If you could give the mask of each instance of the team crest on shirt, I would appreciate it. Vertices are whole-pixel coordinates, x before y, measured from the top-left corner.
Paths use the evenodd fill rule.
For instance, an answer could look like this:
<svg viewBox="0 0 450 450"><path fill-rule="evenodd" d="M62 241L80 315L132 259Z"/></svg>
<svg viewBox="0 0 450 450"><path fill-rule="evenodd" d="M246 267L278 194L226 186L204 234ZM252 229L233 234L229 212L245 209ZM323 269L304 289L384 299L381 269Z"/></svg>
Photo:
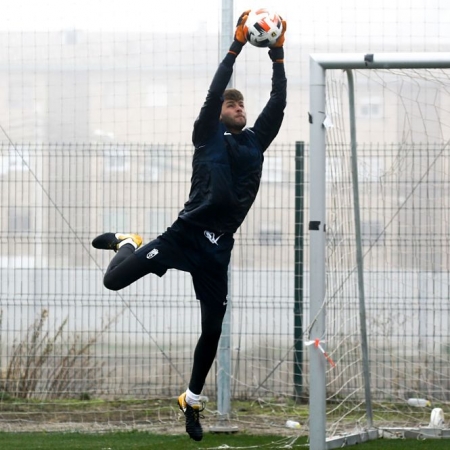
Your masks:
<svg viewBox="0 0 450 450"><path fill-rule="evenodd" d="M151 259L156 256L159 252L159 250L155 248L155 249L152 250L146 255L147 259Z"/></svg>

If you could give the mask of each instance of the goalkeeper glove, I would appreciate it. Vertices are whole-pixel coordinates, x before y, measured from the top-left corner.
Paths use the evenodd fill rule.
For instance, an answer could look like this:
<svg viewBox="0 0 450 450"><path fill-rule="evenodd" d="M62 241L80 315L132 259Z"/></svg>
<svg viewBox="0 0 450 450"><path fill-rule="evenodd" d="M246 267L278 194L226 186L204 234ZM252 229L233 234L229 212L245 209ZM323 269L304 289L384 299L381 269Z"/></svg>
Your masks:
<svg viewBox="0 0 450 450"><path fill-rule="evenodd" d="M243 45L247 42L246 31L247 31L245 25L246 21L251 10L245 10L240 16L237 22L237 23L234 36L234 40L238 41L239 42Z"/></svg>
<svg viewBox="0 0 450 450"><path fill-rule="evenodd" d="M235 31L234 40L230 47L229 52L237 56L241 52L243 45L245 45L247 41L246 34L246 29L245 24L249 14L251 10L247 10L242 13L237 22Z"/></svg>
<svg viewBox="0 0 450 450"><path fill-rule="evenodd" d="M285 41L285 38L284 33L285 35L287 25L285 19L284 21L280 15L280 17L282 25L282 30L281 34L277 40L274 44L270 46L271 49L278 48L283 46Z"/></svg>
<svg viewBox="0 0 450 450"><path fill-rule="evenodd" d="M271 47L270 45L269 55L272 61L280 63L284 62L284 52L283 45L285 41L285 38L284 33L285 35L287 24L286 26L286 21L281 18L281 15L280 17L282 24L282 31L280 36L275 43Z"/></svg>

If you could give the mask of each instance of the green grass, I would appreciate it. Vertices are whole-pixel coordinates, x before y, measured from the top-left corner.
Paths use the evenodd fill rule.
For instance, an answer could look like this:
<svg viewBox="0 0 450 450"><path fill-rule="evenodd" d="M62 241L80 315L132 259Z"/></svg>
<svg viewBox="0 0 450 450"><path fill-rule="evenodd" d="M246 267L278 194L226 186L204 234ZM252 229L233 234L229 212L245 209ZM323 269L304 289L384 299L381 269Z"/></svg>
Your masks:
<svg viewBox="0 0 450 450"><path fill-rule="evenodd" d="M8 433L2 432L0 436L0 448L7 450L74 450L78 449L89 450L115 450L146 449L171 450L210 449L227 448L252 449L308 449L306 437L257 436L238 433L234 434L215 434L207 433L201 442L194 442L185 435L159 435L142 432L130 432L95 434L69 433ZM448 450L450 446L449 440L422 440L398 439L394 440L380 439L348 448L355 448L355 450Z"/></svg>
<svg viewBox="0 0 450 450"><path fill-rule="evenodd" d="M305 448L306 438L285 438L278 436L259 436L232 434L206 434L202 442L196 442L190 439L186 434L173 436L169 435L157 435L140 432L98 434L62 433L49 434L41 433L0 433L0 449L11 450L39 449L46 450L73 450L77 449L114 450L143 449L173 450L208 449L226 445L232 448L237 447L249 447L253 449L270 449L281 448L290 442L295 441L296 446L291 448Z"/></svg>
<svg viewBox="0 0 450 450"><path fill-rule="evenodd" d="M286 449L309 450L306 434L309 414L306 402L299 403L283 398L233 401L233 411L230 417L231 425L237 425L240 431L235 434L214 434L207 432L200 444L191 440L184 431L184 418L176 403L176 397L161 399L131 400L53 400L49 402L9 397L3 397L0 401L0 414L3 429L11 432L0 432L0 450L76 450L127 450L132 449L179 450L245 449L256 450ZM426 425L429 420L429 410L405 408L404 412L396 405L374 405L377 426L389 424L394 427L398 418L402 426ZM424 441L397 439L383 439L350 447L356 450L450 450L450 440L429 439ZM217 408L215 402L209 402L202 421L205 431L217 423ZM334 410L334 414L341 418L344 412L351 426L365 414L356 408L350 415L347 411ZM295 419L303 425L300 430L286 429L285 424L287 419ZM136 430L124 432L125 426L127 430ZM36 430L49 430L44 432Z"/></svg>

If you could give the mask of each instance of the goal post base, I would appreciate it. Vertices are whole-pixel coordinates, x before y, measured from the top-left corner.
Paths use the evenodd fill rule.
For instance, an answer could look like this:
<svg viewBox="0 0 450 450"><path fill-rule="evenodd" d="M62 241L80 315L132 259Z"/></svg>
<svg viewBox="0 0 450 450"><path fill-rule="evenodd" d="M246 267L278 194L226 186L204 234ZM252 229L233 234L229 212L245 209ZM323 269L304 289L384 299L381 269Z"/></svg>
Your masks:
<svg viewBox="0 0 450 450"><path fill-rule="evenodd" d="M230 420L226 417L219 417L219 418L215 425L213 425L209 427L209 431L212 433L221 433L226 434L237 433L239 430L238 426L236 425L231 424Z"/></svg>
<svg viewBox="0 0 450 450"><path fill-rule="evenodd" d="M374 429L372 430L363 431L356 433L333 437L326 440L326 450L329 450L341 448L348 446L362 443L377 439L379 438L378 430Z"/></svg>
<svg viewBox="0 0 450 450"><path fill-rule="evenodd" d="M398 428L384 428L380 429L380 437L385 438L395 439L399 438L401 439L405 438L420 439L450 439L450 429L448 428L417 427L411 428Z"/></svg>

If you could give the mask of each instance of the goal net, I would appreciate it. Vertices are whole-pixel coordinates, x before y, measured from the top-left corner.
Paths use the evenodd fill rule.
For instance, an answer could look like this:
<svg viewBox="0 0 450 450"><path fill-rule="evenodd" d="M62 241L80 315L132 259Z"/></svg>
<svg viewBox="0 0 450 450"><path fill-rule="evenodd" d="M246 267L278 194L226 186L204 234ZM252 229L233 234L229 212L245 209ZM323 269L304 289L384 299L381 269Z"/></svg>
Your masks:
<svg viewBox="0 0 450 450"><path fill-rule="evenodd" d="M322 449L325 437L328 448L389 434L404 434L405 429L422 435L443 436L447 434L442 418L449 415L450 377L449 359L450 213L450 161L449 154L450 70L444 68L445 55L437 56L434 65L430 56L410 55L410 69L401 55L348 58L341 54L339 63L322 60L313 63L318 69L318 77L311 76L311 189L310 193L311 275L311 316L307 334L311 347L311 366L310 419L311 449ZM322 75L326 81L323 88L316 88ZM319 108L323 97L326 108Z"/></svg>

